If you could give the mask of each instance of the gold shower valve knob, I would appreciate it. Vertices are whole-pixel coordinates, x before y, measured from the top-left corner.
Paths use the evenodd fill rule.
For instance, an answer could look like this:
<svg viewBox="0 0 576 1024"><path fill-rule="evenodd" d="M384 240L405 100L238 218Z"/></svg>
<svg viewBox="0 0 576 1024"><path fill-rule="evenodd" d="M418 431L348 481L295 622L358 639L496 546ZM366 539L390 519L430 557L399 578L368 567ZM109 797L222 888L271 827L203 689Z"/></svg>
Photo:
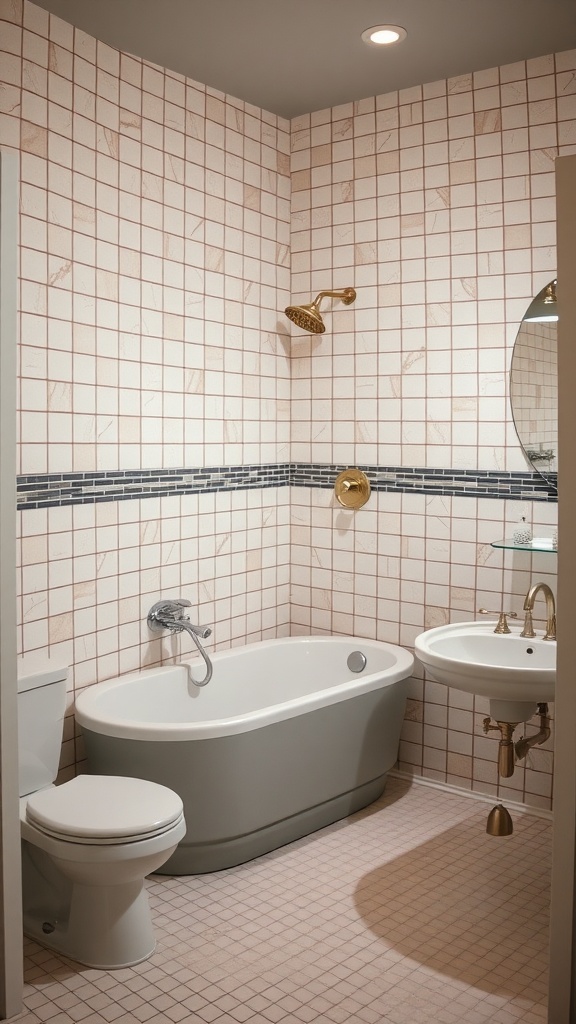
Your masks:
<svg viewBox="0 0 576 1024"><path fill-rule="evenodd" d="M347 469L340 473L336 478L334 488L336 498L341 505L347 508L356 509L361 507L367 502L371 492L370 484L366 475L361 471L357 469Z"/></svg>

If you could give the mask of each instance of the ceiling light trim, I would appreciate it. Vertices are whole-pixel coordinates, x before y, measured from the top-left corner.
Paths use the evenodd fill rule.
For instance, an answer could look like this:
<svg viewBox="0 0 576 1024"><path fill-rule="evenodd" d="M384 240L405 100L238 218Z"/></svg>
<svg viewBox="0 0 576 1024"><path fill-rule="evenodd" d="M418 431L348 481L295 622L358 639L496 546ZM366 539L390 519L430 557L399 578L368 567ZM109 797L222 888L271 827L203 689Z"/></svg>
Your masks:
<svg viewBox="0 0 576 1024"><path fill-rule="evenodd" d="M374 48L379 48L386 46L394 45L402 41L406 38L407 34L406 30L399 25L378 25L367 28L362 32L361 37L365 44Z"/></svg>

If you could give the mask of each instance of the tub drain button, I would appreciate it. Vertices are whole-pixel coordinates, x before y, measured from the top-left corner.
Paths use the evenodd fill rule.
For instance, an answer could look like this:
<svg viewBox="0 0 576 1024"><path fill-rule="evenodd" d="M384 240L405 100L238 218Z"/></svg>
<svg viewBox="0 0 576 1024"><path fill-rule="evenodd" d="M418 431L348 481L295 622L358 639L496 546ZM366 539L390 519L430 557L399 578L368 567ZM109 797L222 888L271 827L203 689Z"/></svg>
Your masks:
<svg viewBox="0 0 576 1024"><path fill-rule="evenodd" d="M348 656L347 665L350 671L356 673L362 672L366 665L366 656L360 651L354 651Z"/></svg>

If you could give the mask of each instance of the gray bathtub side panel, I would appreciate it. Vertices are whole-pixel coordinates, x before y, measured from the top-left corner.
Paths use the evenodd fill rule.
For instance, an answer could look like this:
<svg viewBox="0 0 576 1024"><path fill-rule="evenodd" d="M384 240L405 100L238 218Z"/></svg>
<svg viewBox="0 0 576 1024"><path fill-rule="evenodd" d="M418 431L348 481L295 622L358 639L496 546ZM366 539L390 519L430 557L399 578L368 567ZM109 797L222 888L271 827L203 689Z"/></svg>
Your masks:
<svg viewBox="0 0 576 1024"><path fill-rule="evenodd" d="M396 761L405 705L406 681L402 681L367 694L241 734L204 740L151 742L114 738L84 730L89 771L98 774L130 775L149 779L174 789L183 798L187 829L183 846L228 842L266 828L362 788L370 794L370 784L383 777Z"/></svg>

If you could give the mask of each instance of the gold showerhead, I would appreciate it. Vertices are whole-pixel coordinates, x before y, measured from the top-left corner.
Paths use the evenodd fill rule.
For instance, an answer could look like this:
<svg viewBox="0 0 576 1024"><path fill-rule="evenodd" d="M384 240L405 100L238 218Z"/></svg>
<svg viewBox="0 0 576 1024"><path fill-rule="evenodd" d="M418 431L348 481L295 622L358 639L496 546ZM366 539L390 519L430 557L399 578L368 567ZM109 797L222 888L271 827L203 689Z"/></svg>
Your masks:
<svg viewBox="0 0 576 1024"><path fill-rule="evenodd" d="M322 291L312 303L300 306L290 306L285 309L285 313L292 322L305 331L316 334L324 333L326 329L319 308L319 303L323 297L330 297L341 298L344 304L349 305L356 299L356 291L352 288L348 288L338 291Z"/></svg>
<svg viewBox="0 0 576 1024"><path fill-rule="evenodd" d="M324 333L326 328L321 316L316 301L310 304L301 306L290 306L286 308L285 312L289 319L306 332L317 334Z"/></svg>

